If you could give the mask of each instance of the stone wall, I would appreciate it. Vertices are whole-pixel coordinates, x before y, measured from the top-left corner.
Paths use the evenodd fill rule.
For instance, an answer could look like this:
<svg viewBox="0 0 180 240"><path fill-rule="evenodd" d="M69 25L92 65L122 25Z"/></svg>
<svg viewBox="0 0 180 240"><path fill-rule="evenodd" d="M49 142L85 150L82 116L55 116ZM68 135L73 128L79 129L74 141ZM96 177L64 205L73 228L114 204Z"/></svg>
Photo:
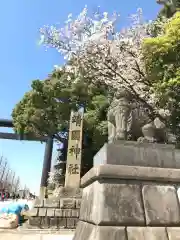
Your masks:
<svg viewBox="0 0 180 240"><path fill-rule="evenodd" d="M34 208L30 211L29 216L29 221L27 227L30 228L49 229L47 228L56 229L66 228L71 229L75 229L79 218L79 214L80 208L81 198L57 198L55 199L37 199L35 203Z"/></svg>
<svg viewBox="0 0 180 240"><path fill-rule="evenodd" d="M160 168L118 165L111 165L108 164L95 167L88 172L81 180L81 186L84 188L80 211L80 216L75 235L74 240L161 240L176 240L180 239L180 169Z"/></svg>

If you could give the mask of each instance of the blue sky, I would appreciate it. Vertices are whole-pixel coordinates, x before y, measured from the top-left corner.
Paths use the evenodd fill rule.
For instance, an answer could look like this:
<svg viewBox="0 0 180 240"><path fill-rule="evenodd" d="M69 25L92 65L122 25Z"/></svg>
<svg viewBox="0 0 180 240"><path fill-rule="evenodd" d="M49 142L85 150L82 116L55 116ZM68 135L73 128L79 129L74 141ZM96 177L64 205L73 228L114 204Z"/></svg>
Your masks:
<svg viewBox="0 0 180 240"><path fill-rule="evenodd" d="M11 113L14 106L22 97L26 91L30 90L31 81L38 78L43 79L52 71L54 64L62 64L62 57L54 50L49 50L45 53L45 49L37 44L39 36L38 29L45 24L52 24L59 23L63 25L69 13L73 13L76 16L87 3L89 9L95 9L99 5L103 11L113 12L114 10L120 13L123 25L126 19L130 14L135 13L136 9L140 7L143 8L144 15L146 19L152 19L156 17L159 7L156 3L156 0L151 0L147 1L143 0L110 0L68 0L64 1L58 0L7 0L0 3L0 29L1 33L0 42L0 118L11 118ZM31 191L38 193L39 189L44 151L44 144L36 142L32 142L4 140L0 140L0 154L7 158L10 166L20 176L22 185L27 184ZM1 128L1 131L6 131L10 132L12 130Z"/></svg>

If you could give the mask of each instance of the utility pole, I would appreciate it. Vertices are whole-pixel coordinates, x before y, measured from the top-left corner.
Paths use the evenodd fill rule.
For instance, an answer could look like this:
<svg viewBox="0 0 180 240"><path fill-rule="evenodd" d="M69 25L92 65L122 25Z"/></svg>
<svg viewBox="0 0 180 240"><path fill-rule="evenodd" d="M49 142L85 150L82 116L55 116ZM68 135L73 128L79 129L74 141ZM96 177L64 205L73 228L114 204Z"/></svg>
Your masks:
<svg viewBox="0 0 180 240"><path fill-rule="evenodd" d="M3 186L3 179L6 169L7 165L7 161L5 161L4 167L2 172L0 180L1 186Z"/></svg>
<svg viewBox="0 0 180 240"><path fill-rule="evenodd" d="M0 167L3 161L3 156L1 156L0 159Z"/></svg>
<svg viewBox="0 0 180 240"><path fill-rule="evenodd" d="M11 184L13 173L13 172L14 171L10 170L7 180L7 187L6 187L8 190L9 193L11 189Z"/></svg>
<svg viewBox="0 0 180 240"><path fill-rule="evenodd" d="M3 189L4 187L5 189L8 185L8 177L10 172L10 168L9 167L5 178L4 185Z"/></svg>
<svg viewBox="0 0 180 240"><path fill-rule="evenodd" d="M27 188L25 184L23 192L23 197L26 198L27 196Z"/></svg>
<svg viewBox="0 0 180 240"><path fill-rule="evenodd" d="M2 175L2 171L4 170L2 170L3 156L1 156L0 159L0 172ZM2 186L2 182L0 182L0 190Z"/></svg>
<svg viewBox="0 0 180 240"><path fill-rule="evenodd" d="M13 187L14 184L15 174L15 172L14 172L11 183L11 191L12 193L14 189L14 185Z"/></svg>
<svg viewBox="0 0 180 240"><path fill-rule="evenodd" d="M16 182L15 185L15 192L17 192L20 182L20 178L18 177Z"/></svg>

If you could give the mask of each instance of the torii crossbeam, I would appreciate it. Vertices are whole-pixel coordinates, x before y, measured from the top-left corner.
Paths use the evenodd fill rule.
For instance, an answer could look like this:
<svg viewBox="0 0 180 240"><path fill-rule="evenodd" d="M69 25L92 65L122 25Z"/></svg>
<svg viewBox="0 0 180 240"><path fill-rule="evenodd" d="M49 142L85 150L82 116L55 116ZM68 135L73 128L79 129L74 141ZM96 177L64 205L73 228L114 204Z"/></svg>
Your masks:
<svg viewBox="0 0 180 240"><path fill-rule="evenodd" d="M0 139L20 140L33 141L37 141L46 142L44 157L41 180L40 191L40 197L45 197L48 183L48 175L51 169L51 162L53 146L53 137L41 137L43 138L32 137L24 135L25 138L21 138L23 137L18 134L14 133L8 133L0 132ZM0 127L14 128L13 122L12 120L4 119L0 119Z"/></svg>

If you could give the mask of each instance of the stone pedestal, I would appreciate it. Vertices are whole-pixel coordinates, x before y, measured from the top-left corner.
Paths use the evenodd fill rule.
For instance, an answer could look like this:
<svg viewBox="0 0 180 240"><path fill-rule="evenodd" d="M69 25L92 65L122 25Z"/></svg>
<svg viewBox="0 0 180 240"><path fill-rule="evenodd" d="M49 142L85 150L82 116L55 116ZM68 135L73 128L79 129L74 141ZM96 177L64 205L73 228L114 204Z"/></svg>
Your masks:
<svg viewBox="0 0 180 240"><path fill-rule="evenodd" d="M62 190L59 195L59 196L55 198L43 199L36 199L36 201L34 207L29 213L30 217L29 218L28 224L25 226L28 228L35 229L33 228L44 229L49 229L47 228L56 229L66 228L69 229L75 229L78 221L82 195L81 194L81 189L70 189L62 188Z"/></svg>
<svg viewBox="0 0 180 240"><path fill-rule="evenodd" d="M180 169L135 166L115 165L105 164L107 165L100 165L93 168L81 179L81 187L83 187L83 193L80 211L80 216L76 231L73 240L160 240L175 240L180 239L180 184Z"/></svg>
<svg viewBox="0 0 180 240"><path fill-rule="evenodd" d="M153 144L146 143L142 143L127 141L117 141L113 143L106 143L94 157L93 162L94 160L94 166L97 166L101 164L125 165L132 166L145 166L149 167L172 168L180 168L180 151L176 149L174 145L160 144L155 143Z"/></svg>

